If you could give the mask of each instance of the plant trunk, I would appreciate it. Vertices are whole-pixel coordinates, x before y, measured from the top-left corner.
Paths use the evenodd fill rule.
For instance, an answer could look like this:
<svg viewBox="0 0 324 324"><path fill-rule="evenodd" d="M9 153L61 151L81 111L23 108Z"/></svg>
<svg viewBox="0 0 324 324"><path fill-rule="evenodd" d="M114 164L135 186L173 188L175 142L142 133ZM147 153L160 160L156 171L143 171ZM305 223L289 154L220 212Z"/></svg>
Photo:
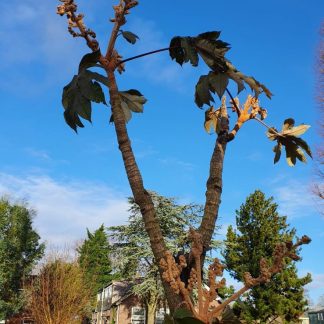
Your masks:
<svg viewBox="0 0 324 324"><path fill-rule="evenodd" d="M226 139L227 133L218 137L216 141L212 157L210 162L210 166L209 177L207 181L206 188L207 186L206 195L206 201L205 205L203 218L200 226L199 231L202 236L204 248L204 252L209 248L212 237L215 229L218 212L221 201L222 185L222 178L224 158L226 149L227 142Z"/></svg>
<svg viewBox="0 0 324 324"><path fill-rule="evenodd" d="M144 187L142 177L135 158L127 131L125 120L121 106L121 102L114 73L110 71L107 71L109 82L109 91L113 117L118 142L129 182L134 198L135 202L139 205L144 222L146 231L148 234L150 240L150 244L158 267L160 259L164 257L167 249L164 240L151 197ZM174 293L169 284L168 284L162 279L163 284L170 311L173 312L178 306L182 302L182 298L178 295ZM163 273L159 266L160 275Z"/></svg>
<svg viewBox="0 0 324 324"><path fill-rule="evenodd" d="M146 306L146 324L154 324L155 322L155 316L157 304L158 303L154 302L152 303L148 303Z"/></svg>

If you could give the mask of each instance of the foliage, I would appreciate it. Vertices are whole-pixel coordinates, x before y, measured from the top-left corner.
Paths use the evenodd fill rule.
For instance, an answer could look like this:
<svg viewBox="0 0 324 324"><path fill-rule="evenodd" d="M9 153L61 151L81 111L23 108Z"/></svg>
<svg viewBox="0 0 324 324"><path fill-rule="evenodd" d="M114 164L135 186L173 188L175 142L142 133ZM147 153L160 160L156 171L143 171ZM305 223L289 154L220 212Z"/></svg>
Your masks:
<svg viewBox="0 0 324 324"><path fill-rule="evenodd" d="M284 146L286 151L286 159L289 166L294 166L296 163L296 158L302 162L306 162L306 158L303 152L304 150L312 159L312 155L309 145L302 139L298 137L303 134L307 131L310 126L303 124L298 126L294 126L295 122L293 118L289 118L284 121L282 128L282 130L279 134L276 129L272 128L268 129L267 135L269 139L273 141L277 140L277 145L273 149L274 153L275 151L274 163L276 163L280 160L282 146Z"/></svg>
<svg viewBox="0 0 324 324"><path fill-rule="evenodd" d="M221 99L226 89L230 78L237 83L238 89L238 93L242 91L245 87L244 83L248 84L256 97L263 91L270 99L272 94L265 86L252 77L247 77L236 69L229 60L225 58L225 55L230 48L229 44L218 39L220 35L221 31L212 31L200 34L195 37L174 37L170 43L170 54L171 58L181 65L189 61L194 66L198 66L199 55L211 70L208 75L201 76L196 86L195 101L197 106L201 108L205 104L210 105L214 100L210 93L216 93Z"/></svg>
<svg viewBox="0 0 324 324"><path fill-rule="evenodd" d="M99 228L92 233L87 229L87 237L82 244L78 249L79 256L78 261L80 266L83 270L85 278L85 284L90 288L92 297L94 298L99 290L108 285L111 281L113 277L112 273L112 268L110 259L111 247L109 243L107 234L103 225L102 224Z"/></svg>
<svg viewBox="0 0 324 324"><path fill-rule="evenodd" d="M80 323L83 317L89 314L91 310L90 303L91 292L84 281L84 274L82 269L76 260L70 261L65 255L59 256L49 257L42 266L38 274L34 278L26 287L26 293L29 303L28 308L36 323L47 324L60 324L64 323L75 324Z"/></svg>
<svg viewBox="0 0 324 324"><path fill-rule="evenodd" d="M24 303L23 297L21 293L22 283L23 279L29 276L35 263L41 258L44 252L44 243L40 244L40 237L33 227L32 222L36 212L28 208L26 204L11 203L7 198L1 198L0 201L0 319L4 319L20 310Z"/></svg>
<svg viewBox="0 0 324 324"><path fill-rule="evenodd" d="M279 242L291 242L296 233L295 229L290 229L285 217L278 214L277 207L272 198L267 199L263 193L257 190L247 198L245 204L241 205L240 210L236 211L236 222L238 233L230 226L227 233L226 248L223 254L228 270L233 277L239 281L243 281L244 272L248 271L253 276L258 276L260 272L260 265L259 261L262 257L274 261L272 255L276 245ZM297 274L297 270L292 260L286 259L282 271L274 276L269 283L254 287L249 291L246 298L240 305L242 318L248 321L257 320L264 322L274 316L280 316L287 321L292 321L296 318L304 311L306 304L303 294L303 286L312 280L309 274L302 278L298 278ZM294 260L300 259L297 251Z"/></svg>
<svg viewBox="0 0 324 324"><path fill-rule="evenodd" d="M153 200L144 186L141 172L138 166L127 130L127 123L131 115L129 111L136 107L136 112L143 110L142 106L146 100L137 90L132 90L125 97L125 92L119 92L115 72L122 73L125 69L125 63L137 58L169 49L170 57L180 64L190 62L192 66L197 66L200 58L206 63L210 70L208 74L200 77L196 86L195 101L200 108L206 105L210 106L214 99L212 93L222 97L222 104L220 108L215 110L209 109L206 119L205 127L208 132L213 127L217 135L213 152L210 161L209 175L206 184L206 199L200 227L194 232L201 238L198 255L191 247L188 254L188 259L195 260L180 270L189 272L196 269L197 273L201 273L207 252L210 248L221 201L223 164L227 145L246 121L255 119L267 128L271 128L262 121L267 113L265 109L259 106L258 95L263 92L269 99L273 95L265 86L253 77L247 76L239 71L235 67L225 56L229 48L229 44L219 40L220 32L216 31L205 32L195 37L174 37L171 41L169 48L152 51L123 60L116 48L116 41L120 35L132 44L138 39L135 34L123 31L121 27L127 23L126 18L134 7L138 6L138 0L120 0L118 4L113 6L114 17L110 19L113 25L105 54L101 53L99 44L93 31L85 26L83 13L77 14L77 6L74 0L59 0L63 3L57 8L57 13L66 16L68 21L68 30L73 37L82 37L93 53L85 56L80 62L87 62L85 70L95 66L103 69L108 77L97 74L95 80L107 86L109 91L109 103L111 107L113 124L129 182L136 203L144 221L143 231L147 232L154 257L159 268L160 274L164 271L161 262L167 254L172 256L173 250L163 224L159 221L158 212ZM294 257L293 250L301 245L310 242L306 237L296 243L287 245L283 242L277 246L274 252L276 259L273 266L268 266L265 259L260 260L261 275L256 278L249 275L246 279L245 289L270 279L270 275L279 272L283 256ZM74 97L87 96L77 82L77 86L68 92L72 85L67 87L68 104L65 108L66 121L75 130L79 127L84 127L79 117L90 120L91 106L87 103L85 116L81 105L74 105ZM177 293L172 287L172 280L168 284L164 281L164 290L172 313L183 303L188 309L189 303L184 300L185 295ZM227 88L230 79L237 83L239 94L248 84L254 96L249 96L242 110ZM226 103L225 90L231 98L232 111L238 115L233 128L230 132L230 122ZM141 240L127 245L130 251L139 244L144 244ZM133 95L134 91L138 92L135 99L125 100L129 95ZM176 225L181 233L187 229L180 224ZM127 266L134 271L135 266L131 261ZM273 129L273 133L285 137ZM186 284L179 282L179 287ZM143 254L144 261L148 255ZM136 255L141 259L141 253ZM296 155L300 154L296 148ZM294 161L292 156L290 162Z"/></svg>
<svg viewBox="0 0 324 324"><path fill-rule="evenodd" d="M117 267L122 278L135 282L134 291L146 303L158 303L164 296L162 285L159 275L158 268L154 261L154 257L150 245L150 240L145 230L145 226L142 219L139 207L135 202L133 198L129 198L130 208L130 213L128 225L113 226L108 228L111 237L113 241L113 252ZM177 204L174 198L164 197L154 192L149 192L157 212L157 216L169 250L176 254L179 250L183 253L189 252L189 247L187 233L188 228L198 223L201 215L201 206L192 204L183 205Z"/></svg>

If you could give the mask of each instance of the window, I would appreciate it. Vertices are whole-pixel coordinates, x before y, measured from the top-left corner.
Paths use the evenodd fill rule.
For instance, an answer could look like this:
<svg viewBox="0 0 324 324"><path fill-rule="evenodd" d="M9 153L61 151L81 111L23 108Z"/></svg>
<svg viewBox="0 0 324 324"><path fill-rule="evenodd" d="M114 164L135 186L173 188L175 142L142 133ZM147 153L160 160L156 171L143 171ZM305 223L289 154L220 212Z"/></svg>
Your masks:
<svg viewBox="0 0 324 324"><path fill-rule="evenodd" d="M131 323L134 324L145 324L145 309L140 307L132 307Z"/></svg>
<svg viewBox="0 0 324 324"><path fill-rule="evenodd" d="M169 309L160 308L156 313L156 317L155 324L163 324L164 320L165 313L168 314L169 314Z"/></svg>

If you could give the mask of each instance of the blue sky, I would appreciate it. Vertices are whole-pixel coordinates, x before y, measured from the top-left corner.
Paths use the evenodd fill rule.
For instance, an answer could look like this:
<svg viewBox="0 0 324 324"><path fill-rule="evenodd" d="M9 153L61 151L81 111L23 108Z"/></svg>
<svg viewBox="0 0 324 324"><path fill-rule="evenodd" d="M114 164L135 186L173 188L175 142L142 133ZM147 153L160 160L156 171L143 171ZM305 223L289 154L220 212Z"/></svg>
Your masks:
<svg viewBox="0 0 324 324"><path fill-rule="evenodd" d="M116 142L113 127L108 124L110 116L109 108L97 105L93 106L93 125L87 124L77 135L64 124L61 102L62 87L76 74L79 59L89 51L81 39L74 39L66 32L66 20L55 14L57 1L14 0L0 3L0 74L1 116L0 139L0 194L9 194L14 199L26 199L38 212L35 225L48 244L70 244L84 237L86 228L95 229L103 222L106 226L124 223L127 219L127 207L126 198L130 192ZM140 36L140 41L133 46L120 39L117 46L124 58L144 52L168 46L170 39L177 35L186 36L212 30L222 30L221 39L232 45L228 57L241 71L258 79L274 93L273 100L261 97L261 104L268 109L267 124L280 128L284 118L294 117L297 122L313 125L304 136L314 150L320 142L317 131L318 117L316 107L316 54L319 47L319 28L323 20L324 4L322 0L307 1L303 0L276 0L266 3L254 0L242 1L203 1L144 1L130 15L124 30L130 30ZM144 114L134 116L128 126L135 152L142 170L146 187L165 195L178 197L181 202L203 202L209 161L216 136L206 134L203 128L204 113L196 107L193 101L194 87L200 75L209 71L202 63L198 69L187 66L179 67L165 52L126 64L126 73L118 77L120 90L135 88L141 91L148 100ZM235 140L228 145L225 163L223 196L218 225L222 225L221 235L225 233L227 226L235 222L235 211L250 193L257 188L274 197L283 215L287 215L290 225L296 228L299 235L308 234L314 241L302 251L303 260L298 266L300 274L311 272L315 281L307 287L314 302L324 291L324 266L322 249L324 240L324 218L319 211L324 209L310 192L314 177L314 163L310 160L307 165L298 164L292 169L283 160L273 166L272 143L265 137L265 128L251 120L242 129ZM106 46L112 2L104 0L89 1L79 0L80 11L86 13L85 23L97 32L102 49Z"/></svg>

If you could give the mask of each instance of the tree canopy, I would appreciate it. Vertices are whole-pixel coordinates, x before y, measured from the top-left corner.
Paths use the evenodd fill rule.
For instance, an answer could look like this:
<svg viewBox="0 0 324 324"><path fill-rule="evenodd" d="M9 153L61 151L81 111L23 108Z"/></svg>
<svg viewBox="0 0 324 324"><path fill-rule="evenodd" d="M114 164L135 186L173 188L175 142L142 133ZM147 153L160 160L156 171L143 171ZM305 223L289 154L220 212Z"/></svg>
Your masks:
<svg viewBox="0 0 324 324"><path fill-rule="evenodd" d="M83 270L85 278L85 284L90 288L92 293L92 297L95 297L98 291L109 284L113 278L110 258L111 248L108 239L108 237L105 231L104 225L102 225L92 233L87 229L87 237L84 241L82 245L78 248L79 258L79 263Z"/></svg>
<svg viewBox="0 0 324 324"><path fill-rule="evenodd" d="M40 243L40 237L33 227L33 218L35 215L35 211L31 209L24 203L12 203L6 198L1 198L0 201L0 319L4 319L17 312L22 308L24 300L21 292L23 281L31 272L35 264L43 255L45 246L44 243Z"/></svg>
<svg viewBox="0 0 324 324"><path fill-rule="evenodd" d="M290 228L285 216L280 216L277 211L277 204L273 203L273 198L266 198L262 191L257 190L251 194L236 212L236 221L237 231L231 225L227 230L226 247L223 253L228 270L233 277L239 281L243 281L244 273L249 271L254 278L260 274L260 266L259 259L265 258L272 262L274 261L272 256L277 243L282 242L291 242L296 234L296 229ZM304 289L302 287L311 281L310 273L303 278L298 278L296 266L293 260L286 258L281 272L274 275L271 281L262 285L253 287L247 294L245 299L237 305L240 309L242 318L250 323L254 320L261 320L262 323L269 319L279 316L288 322L292 321L299 317L304 310L307 303L303 295ZM298 250L294 258L296 261L300 259Z"/></svg>
<svg viewBox="0 0 324 324"><path fill-rule="evenodd" d="M134 291L148 307L153 307L153 314L158 303L165 298L158 268L154 261L154 256L150 246L150 240L145 229L145 225L141 215L139 206L135 203L133 198L129 198L130 207L129 212L130 212L129 221L127 225L114 226L107 228L113 241L112 247L115 261L121 277L128 280L134 284ZM176 255L180 250L183 253L188 253L190 248L188 243L187 232L188 228L197 224L200 220L202 212L202 206L193 204L180 204L176 202L175 198L165 197L154 192L150 192L151 197L157 212L158 219L169 250Z"/></svg>

